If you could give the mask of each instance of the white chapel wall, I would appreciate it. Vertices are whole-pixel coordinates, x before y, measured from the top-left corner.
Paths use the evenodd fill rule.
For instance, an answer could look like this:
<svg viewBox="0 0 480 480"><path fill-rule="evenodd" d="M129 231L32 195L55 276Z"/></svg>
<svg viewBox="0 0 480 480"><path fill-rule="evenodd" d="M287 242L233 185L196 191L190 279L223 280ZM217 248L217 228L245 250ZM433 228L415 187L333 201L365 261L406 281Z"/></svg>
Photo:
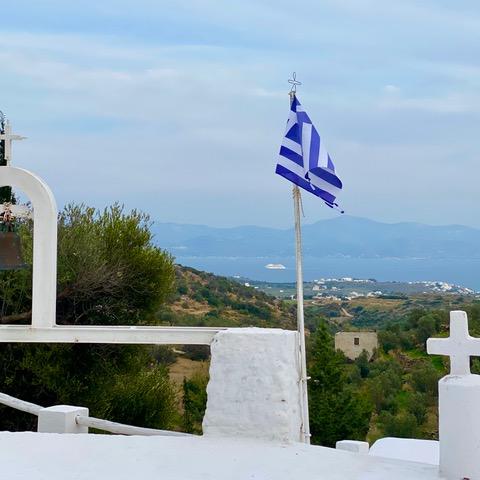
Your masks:
<svg viewBox="0 0 480 480"><path fill-rule="evenodd" d="M207 389L208 398L206 412L203 423L204 434L210 436L246 437L272 441L285 442L300 441L301 417L298 351L298 332L278 329L243 328L223 330L216 335L211 346L210 380Z"/></svg>

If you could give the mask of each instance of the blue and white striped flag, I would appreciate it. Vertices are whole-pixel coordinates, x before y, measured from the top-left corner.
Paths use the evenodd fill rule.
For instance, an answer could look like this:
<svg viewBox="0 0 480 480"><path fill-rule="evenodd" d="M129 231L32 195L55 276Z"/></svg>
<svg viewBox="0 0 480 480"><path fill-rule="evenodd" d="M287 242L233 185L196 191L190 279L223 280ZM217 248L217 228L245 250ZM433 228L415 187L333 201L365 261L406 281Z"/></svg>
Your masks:
<svg viewBox="0 0 480 480"><path fill-rule="evenodd" d="M281 146L279 159L276 169L276 173L284 177L300 187L324 200L327 205L333 208L338 206L335 202L336 197L342 188L342 183L335 173L335 167L313 124L296 97L294 96L291 105L290 115L287 122L286 133Z"/></svg>

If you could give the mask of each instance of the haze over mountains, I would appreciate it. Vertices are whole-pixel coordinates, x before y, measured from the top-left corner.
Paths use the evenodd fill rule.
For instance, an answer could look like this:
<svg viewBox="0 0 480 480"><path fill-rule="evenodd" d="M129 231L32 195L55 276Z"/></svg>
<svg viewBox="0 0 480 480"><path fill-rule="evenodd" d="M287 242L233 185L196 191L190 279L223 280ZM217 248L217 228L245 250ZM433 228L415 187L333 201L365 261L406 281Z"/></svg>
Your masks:
<svg viewBox="0 0 480 480"><path fill-rule="evenodd" d="M434 226L416 223L404 223L388 224L350 216L342 216L303 226L303 250L305 256L314 257L391 258L426 259L480 259L480 230L460 225ZM242 226L230 228L218 228L205 226L168 223L156 223L153 228L158 245L171 251L174 255L206 257L291 257L294 253L294 238L293 229L280 229L252 226Z"/></svg>
<svg viewBox="0 0 480 480"><path fill-rule="evenodd" d="M303 226L304 280L309 281L320 278L374 278L381 281L441 281L480 290L480 230L460 225L432 226L415 223L388 224L349 216L335 218ZM252 226L242 226L231 228L217 228L199 225L189 225L166 223L156 223L153 228L157 244L171 252L178 263L225 276L237 276L270 282L291 282L295 280L294 235L293 229L280 229ZM268 263L285 265L285 269L273 270L265 268Z"/></svg>

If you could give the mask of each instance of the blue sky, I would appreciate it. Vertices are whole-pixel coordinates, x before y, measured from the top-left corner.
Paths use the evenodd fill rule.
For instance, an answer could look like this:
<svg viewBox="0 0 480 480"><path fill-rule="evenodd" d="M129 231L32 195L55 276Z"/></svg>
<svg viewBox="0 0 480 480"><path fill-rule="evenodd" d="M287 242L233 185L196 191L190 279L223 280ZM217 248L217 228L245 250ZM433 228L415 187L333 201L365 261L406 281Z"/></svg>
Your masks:
<svg viewBox="0 0 480 480"><path fill-rule="evenodd" d="M303 83L298 96L327 144L345 188L340 200L348 214L389 222L416 221L434 224L460 223L480 227L479 204L480 40L480 8L476 1L309 0L297 4L281 1L120 1L16 1L3 4L0 32L0 109L6 112L18 132L30 138L15 145L14 164L34 170L48 181L60 205L73 200L100 207L116 201L147 211L155 220L223 226L249 224L288 227L292 222L290 184L273 173L288 111L288 79L294 69ZM303 198L307 223L337 215L315 198Z"/></svg>

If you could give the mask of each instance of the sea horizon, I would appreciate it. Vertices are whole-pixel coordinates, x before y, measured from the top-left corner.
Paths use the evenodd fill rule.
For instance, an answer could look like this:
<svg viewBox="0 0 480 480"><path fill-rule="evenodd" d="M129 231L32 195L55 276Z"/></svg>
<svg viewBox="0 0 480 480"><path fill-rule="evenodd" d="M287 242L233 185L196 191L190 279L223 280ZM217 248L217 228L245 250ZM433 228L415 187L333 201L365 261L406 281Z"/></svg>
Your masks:
<svg viewBox="0 0 480 480"><path fill-rule="evenodd" d="M341 278L348 277L366 279L370 278L380 281L415 282L426 281L441 281L469 288L480 291L480 259L448 259L394 258L317 257L306 256L303 260L303 269L304 281L308 282L321 278ZM175 256L175 262L182 265L213 273L217 275L232 277L238 276L249 280L284 283L295 282L295 257L251 257ZM285 269L266 269L267 264L284 264Z"/></svg>

